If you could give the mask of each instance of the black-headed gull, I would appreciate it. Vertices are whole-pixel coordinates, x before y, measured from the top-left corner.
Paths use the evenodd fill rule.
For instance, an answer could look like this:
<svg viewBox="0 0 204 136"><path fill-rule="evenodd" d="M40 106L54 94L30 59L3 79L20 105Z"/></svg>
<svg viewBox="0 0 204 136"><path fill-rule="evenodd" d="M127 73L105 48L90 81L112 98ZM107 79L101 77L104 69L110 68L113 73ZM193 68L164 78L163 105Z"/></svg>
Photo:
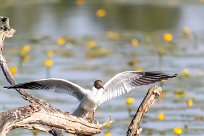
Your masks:
<svg viewBox="0 0 204 136"><path fill-rule="evenodd" d="M177 74L171 74L165 73L158 71L143 72L129 71L124 71L126 72L119 73L116 75L106 83L105 84L100 80L96 80L91 90L85 89L81 87L78 85L66 80L53 78L33 81L22 83L10 86L8 86L4 87L9 89L13 88L32 89L37 89L50 90L59 93L67 93L71 95L76 97L80 102L79 106L78 107L73 113L73 115L80 117L87 117L88 112L94 112L99 105L113 98L129 92L137 87L137 86L146 85L153 83L170 78L173 78L177 76Z"/></svg>

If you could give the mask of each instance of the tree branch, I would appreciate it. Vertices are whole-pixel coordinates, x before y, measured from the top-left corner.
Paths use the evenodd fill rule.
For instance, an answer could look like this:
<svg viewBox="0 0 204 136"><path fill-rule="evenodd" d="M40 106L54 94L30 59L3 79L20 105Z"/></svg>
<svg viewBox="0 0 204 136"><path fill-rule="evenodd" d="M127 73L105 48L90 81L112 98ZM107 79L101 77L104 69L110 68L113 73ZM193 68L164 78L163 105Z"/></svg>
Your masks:
<svg viewBox="0 0 204 136"><path fill-rule="evenodd" d="M1 23L2 21L2 26L0 28L0 65L5 76L8 82L12 85L16 84L15 80L12 75L10 71L6 62L6 60L3 55L3 50L4 40L5 38L9 38L13 37L13 36L16 31L12 28L10 28L9 23L9 18L5 17L0 17ZM20 89L16 89L17 92L26 100L27 100L32 103L34 102L39 104L43 106L48 106L46 107L52 108L52 106L44 100L33 96L25 91L26 90Z"/></svg>
<svg viewBox="0 0 204 136"><path fill-rule="evenodd" d="M20 128L35 129L50 133L52 131L53 134L53 127L65 130L66 132L74 134L87 135L91 135L100 133L102 125L100 124L89 123L88 121L82 118L78 118L67 113L61 112L60 110L46 109L38 104L34 103L23 107L21 107L4 112L0 113L0 134L1 136L5 136L11 129ZM60 130L55 130L54 134L55 133Z"/></svg>
<svg viewBox="0 0 204 136"><path fill-rule="evenodd" d="M84 119L73 116L68 113L65 113L53 107L47 102L44 100L31 95L24 90L22 89L16 89L16 90L24 99L29 101L32 104L22 107L21 107L4 112L0 112L0 134L1 136L5 136L11 129L20 128L35 129L50 133L51 134L55 136L63 136L63 130L69 133L83 135L91 135L100 133L103 126L97 123L91 123ZM12 75L10 71L6 62L6 60L3 55L3 51L4 39L12 37L14 35L15 31L14 29L10 28L9 23L9 19L6 17L0 17L0 21L2 22L2 26L0 28L0 65L5 76L8 82L12 85L16 84L15 80Z"/></svg>
<svg viewBox="0 0 204 136"><path fill-rule="evenodd" d="M110 120L102 124L95 123L91 123L86 120L82 118L78 118L68 113L65 113L53 107L47 102L44 100L31 95L22 89L15 89L24 99L29 101L32 104L22 107L21 107L4 112L0 112L0 135L5 136L12 129L18 128L35 129L43 131L51 134L55 136L63 136L63 131L74 134L81 135L92 135L100 133L103 126L112 122L111 117ZM161 87L157 86L150 88L148 92L142 102L129 127L127 134L128 136L139 135L142 130L139 125L141 120L144 115L144 113L148 111L150 107L155 101L162 91ZM0 17L0 21L2 22L2 26L0 28L0 65L5 76L8 82L12 85L16 83L9 69L5 59L3 55L3 51L4 39L12 37L16 31L14 29L10 28L9 23L9 19L6 17Z"/></svg>
<svg viewBox="0 0 204 136"><path fill-rule="evenodd" d="M162 88L158 86L153 86L155 87L151 87L148 91L142 102L139 107L130 124L128 128L127 136L139 136L140 132L141 134L142 128L140 128L140 123L144 115L144 113L146 113L156 100L160 95L162 91Z"/></svg>

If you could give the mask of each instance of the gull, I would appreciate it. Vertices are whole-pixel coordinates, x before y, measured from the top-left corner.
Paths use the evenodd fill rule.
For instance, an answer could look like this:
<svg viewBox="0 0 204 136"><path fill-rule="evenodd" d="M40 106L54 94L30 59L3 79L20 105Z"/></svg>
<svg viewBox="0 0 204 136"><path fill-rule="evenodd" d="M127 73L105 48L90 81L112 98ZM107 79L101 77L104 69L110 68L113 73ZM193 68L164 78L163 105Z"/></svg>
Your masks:
<svg viewBox="0 0 204 136"><path fill-rule="evenodd" d="M95 81L91 90L87 89L85 89L76 84L66 80L62 79L53 78L37 80L18 84L10 86L5 86L4 88L10 89L14 88L29 89L34 90L38 89L47 90L53 91L57 93L67 93L77 98L80 102L79 106L78 107L73 113L74 117L75 116L86 118L88 114L89 113L94 113L96 109L98 106L105 102L121 95L129 92L134 89L138 86L146 85L157 82L162 80L166 80L169 78L173 78L177 76L177 74L170 74L158 71L143 72L131 71L126 71L117 74L105 84L102 80L97 80ZM92 119L93 117L94 114L92 114Z"/></svg>

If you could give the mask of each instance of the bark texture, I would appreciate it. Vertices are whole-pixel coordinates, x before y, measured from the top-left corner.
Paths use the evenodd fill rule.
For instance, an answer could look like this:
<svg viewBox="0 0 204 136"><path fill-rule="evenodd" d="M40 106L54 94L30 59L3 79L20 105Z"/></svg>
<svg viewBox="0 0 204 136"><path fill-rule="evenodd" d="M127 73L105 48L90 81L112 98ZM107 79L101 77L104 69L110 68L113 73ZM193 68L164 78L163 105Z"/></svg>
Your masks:
<svg viewBox="0 0 204 136"><path fill-rule="evenodd" d="M26 92L25 90L21 89L16 89L16 90L23 98L31 103L32 104L22 107L21 107L4 112L0 112L0 136L5 136L11 129L20 128L35 129L50 133L56 136L61 136L63 135L63 131L65 131L69 133L80 135L91 135L100 133L102 125L95 123L91 123L87 120L73 116L68 113L65 113L51 106L49 103L42 99L36 97ZM12 75L6 62L6 60L4 56L3 57L3 52L4 42L5 38L9 38L13 36L15 32L15 30L10 27L9 24L9 18L5 17L0 17L0 21L2 22L2 26L0 28L0 65L5 77L8 82L12 85L16 84L15 80Z"/></svg>
<svg viewBox="0 0 204 136"><path fill-rule="evenodd" d="M140 128L140 123L145 113L149 110L151 106L156 100L160 95L162 91L162 88L158 86L153 86L155 87L150 88L147 93L139 107L130 124L128 128L127 136L139 136L142 131L142 128Z"/></svg>

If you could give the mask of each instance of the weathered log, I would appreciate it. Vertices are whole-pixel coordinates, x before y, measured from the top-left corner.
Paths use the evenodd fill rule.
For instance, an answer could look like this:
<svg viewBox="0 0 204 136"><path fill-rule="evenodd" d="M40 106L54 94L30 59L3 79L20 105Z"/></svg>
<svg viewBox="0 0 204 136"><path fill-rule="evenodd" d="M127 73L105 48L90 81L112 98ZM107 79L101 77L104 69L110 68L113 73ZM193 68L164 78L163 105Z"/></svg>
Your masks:
<svg viewBox="0 0 204 136"><path fill-rule="evenodd" d="M144 113L145 113L149 110L151 106L156 100L160 95L162 91L162 88L158 86L153 86L155 87L151 87L148 91L146 95L140 105L129 126L128 129L127 136L139 136L140 132L141 134L142 128L140 128L140 123L144 115Z"/></svg>
<svg viewBox="0 0 204 136"><path fill-rule="evenodd" d="M4 136L12 129L18 128L35 129L50 133L50 131L53 131L53 127L56 128L62 129L68 133L84 135L90 135L97 134L101 132L101 128L103 125L95 123L90 123L86 120L82 118L78 118L67 113L61 112L60 110L46 109L40 105L35 103L32 103L32 104L14 109L4 112L0 113L0 136Z"/></svg>
<svg viewBox="0 0 204 136"><path fill-rule="evenodd" d="M69 133L80 135L90 135L97 134L101 132L101 128L103 125L98 124L90 123L86 120L81 118L78 118L67 113L62 112L59 110L51 106L49 103L42 99L36 97L26 92L25 90L21 89L16 89L16 90L24 99L29 101L31 104L27 106L26 106L0 113L0 135L3 136L7 134L11 129L13 129L21 127L21 128L34 129L40 130L54 135L57 136L63 135L63 130ZM6 17L0 17L0 21L2 22L2 26L0 28L0 65L7 81L12 85L16 84L15 80L12 75L6 62L6 60L3 55L3 47L5 38L9 38L13 36L15 32L15 30L9 27L9 19Z"/></svg>
<svg viewBox="0 0 204 136"><path fill-rule="evenodd" d="M101 132L101 128L107 124L112 123L111 117L109 121L102 124L95 123L91 123L87 120L82 118L78 118L68 113L65 113L51 106L49 103L42 99L36 97L28 93L22 89L15 89L24 99L29 101L32 104L22 107L21 107L3 112L0 113L0 135L5 136L11 130L17 128L35 129L43 131L51 134L55 136L62 136L64 131L74 134L79 135L92 135L97 134ZM146 96L142 102L129 127L128 133L127 134L128 136L139 135L141 131L141 129L139 125L142 118L145 112L147 112L150 107L154 102L155 100L160 94L162 90L161 87L156 86L151 88L150 88ZM9 69L5 59L3 55L3 51L4 39L12 37L15 32L15 29L10 28L9 23L9 19L6 17L0 17L0 21L3 23L0 29L0 65L7 81L12 85L16 83Z"/></svg>

